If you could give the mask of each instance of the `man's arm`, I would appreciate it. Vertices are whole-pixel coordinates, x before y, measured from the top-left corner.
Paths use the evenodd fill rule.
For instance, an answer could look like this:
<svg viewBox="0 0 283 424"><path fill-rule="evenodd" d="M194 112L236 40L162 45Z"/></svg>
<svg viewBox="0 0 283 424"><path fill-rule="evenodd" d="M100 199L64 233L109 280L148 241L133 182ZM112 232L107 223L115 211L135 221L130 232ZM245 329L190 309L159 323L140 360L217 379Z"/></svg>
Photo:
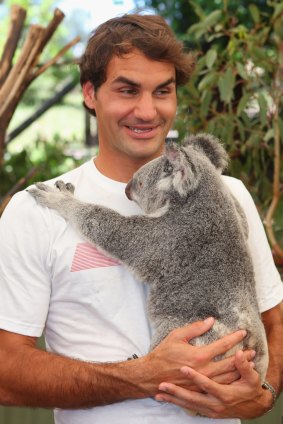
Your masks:
<svg viewBox="0 0 283 424"><path fill-rule="evenodd" d="M262 318L266 331L268 341L269 351L269 365L266 377L266 380L273 386L279 396L283 388L283 302L277 306L267 311L262 314Z"/></svg>
<svg viewBox="0 0 283 424"><path fill-rule="evenodd" d="M153 396L157 394L160 382L166 380L190 389L194 383L179 371L183 364L197 368L211 377L222 375L224 380L231 377L235 371L234 358L229 358L214 364L212 358L226 351L243 339L244 335L241 330L207 346L197 348L187 343L190 339L206 332L213 325L213 320L209 319L172 331L157 348L144 357L138 359L117 363L90 363L64 357L37 349L35 338L0 330L0 405L20 406L72 408L81 408L109 404L127 399L135 399ZM251 353L247 353L246 358L251 359Z"/></svg>
<svg viewBox="0 0 283 424"><path fill-rule="evenodd" d="M269 410L273 403L273 399L270 391L262 388L258 374L253 368L252 364L248 362L241 351L237 353L235 363L241 377L229 385L218 384L195 370L193 368L183 367L182 372L204 393L194 392L177 386L173 384L163 383L159 386L161 392L156 397L157 400L171 402L183 407L193 410L200 414L213 418L229 418L236 417L246 419L254 418L262 415ZM266 379L276 390L278 395L281 392L283 383L283 309L281 304L261 314L266 330L268 341L270 359Z"/></svg>

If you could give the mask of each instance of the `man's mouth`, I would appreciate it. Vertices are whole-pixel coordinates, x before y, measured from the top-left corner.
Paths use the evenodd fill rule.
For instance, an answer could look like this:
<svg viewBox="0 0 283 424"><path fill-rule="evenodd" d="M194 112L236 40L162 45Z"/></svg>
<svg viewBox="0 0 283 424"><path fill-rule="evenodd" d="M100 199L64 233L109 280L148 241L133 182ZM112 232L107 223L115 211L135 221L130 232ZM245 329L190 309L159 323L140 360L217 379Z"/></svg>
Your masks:
<svg viewBox="0 0 283 424"><path fill-rule="evenodd" d="M153 130L153 127L141 128L134 127L130 126L127 126L130 130L138 134L145 133L147 133Z"/></svg>

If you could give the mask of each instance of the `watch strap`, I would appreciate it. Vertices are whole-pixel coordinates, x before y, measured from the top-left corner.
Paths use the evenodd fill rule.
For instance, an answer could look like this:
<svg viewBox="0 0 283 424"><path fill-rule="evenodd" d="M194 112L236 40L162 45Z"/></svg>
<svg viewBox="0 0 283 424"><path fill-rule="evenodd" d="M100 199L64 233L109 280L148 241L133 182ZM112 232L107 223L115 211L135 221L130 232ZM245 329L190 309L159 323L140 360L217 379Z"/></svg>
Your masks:
<svg viewBox="0 0 283 424"><path fill-rule="evenodd" d="M277 399L277 395L276 391L272 385L269 382L265 381L264 381L262 385L263 388L269 390L271 392L273 399L273 401L271 407L266 413L270 412L273 408L275 405Z"/></svg>

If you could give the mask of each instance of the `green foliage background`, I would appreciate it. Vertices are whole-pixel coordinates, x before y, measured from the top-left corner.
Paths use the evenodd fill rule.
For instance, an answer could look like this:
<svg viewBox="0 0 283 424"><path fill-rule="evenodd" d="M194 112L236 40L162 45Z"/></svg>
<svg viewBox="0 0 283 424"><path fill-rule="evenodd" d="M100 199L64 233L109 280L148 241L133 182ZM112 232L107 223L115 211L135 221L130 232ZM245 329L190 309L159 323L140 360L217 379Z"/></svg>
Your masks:
<svg viewBox="0 0 283 424"><path fill-rule="evenodd" d="M231 158L229 173L243 181L252 194L263 217L271 201L274 165L274 145L275 125L279 125L282 163L283 131L283 56L282 48L283 38L283 3L277 1L255 0L251 2L231 0L160 1L148 0L146 4L153 7L165 17L188 48L196 54L197 62L195 70L189 83L179 90L179 107L176 125L181 139L186 133L209 132L219 137L228 151ZM275 231L283 242L283 208L281 199L276 215ZM279 123L275 118L275 101L281 96L278 103ZM282 193L283 170L281 167L281 195Z"/></svg>

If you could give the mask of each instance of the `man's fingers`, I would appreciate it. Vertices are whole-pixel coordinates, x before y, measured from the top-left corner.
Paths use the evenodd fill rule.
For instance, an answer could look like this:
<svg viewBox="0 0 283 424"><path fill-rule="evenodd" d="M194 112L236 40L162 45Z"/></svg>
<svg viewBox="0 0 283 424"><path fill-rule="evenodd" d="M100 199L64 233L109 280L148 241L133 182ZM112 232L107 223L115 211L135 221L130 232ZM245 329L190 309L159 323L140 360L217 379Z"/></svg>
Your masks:
<svg viewBox="0 0 283 424"><path fill-rule="evenodd" d="M218 376L220 374L222 374L230 372L237 370L235 364L235 355L233 355L233 356L216 361L211 361L207 367L203 370L200 370L202 373L211 378ZM243 352L245 358L249 361L253 360L255 358L256 352L252 350L247 350Z"/></svg>
<svg viewBox="0 0 283 424"><path fill-rule="evenodd" d="M195 369L185 366L183 367L182 367L180 371L189 378L192 382L192 383L197 385L204 393L208 393L216 397L221 397L222 393L222 386L218 384L212 380L194 370ZM158 389L162 390L162 383Z"/></svg>
<svg viewBox="0 0 283 424"><path fill-rule="evenodd" d="M247 334L245 330L239 330L220 339L204 347L203 347L209 358L212 359L218 356L219 355L224 354L234 347L243 340L246 335Z"/></svg>
<svg viewBox="0 0 283 424"><path fill-rule="evenodd" d="M188 407L188 401L189 400L174 396L176 395L172 395L168 393L163 392L161 393L160 393L155 396L155 400L159 402L169 402L181 407L186 408ZM180 388L177 387L179 386L174 386L181 391L181 390L185 391L183 393L187 398L188 392L187 394L188 391L184 389ZM174 391L171 388L172 392Z"/></svg>
<svg viewBox="0 0 283 424"><path fill-rule="evenodd" d="M160 393L155 396L155 400L159 401L172 402L177 405L183 407L191 409L193 411L198 409L200 403L204 402L204 394L188 390L173 384L169 383L161 383L159 387Z"/></svg>
<svg viewBox="0 0 283 424"><path fill-rule="evenodd" d="M183 339L186 343L190 341L192 339L205 333L212 327L214 323L214 319L211 317L208 318L202 321L198 321L173 331L172 333L176 335L178 338Z"/></svg>
<svg viewBox="0 0 283 424"><path fill-rule="evenodd" d="M218 383L219 384L223 384L227 385L232 383L240 378L240 374L238 370L234 370L236 371L232 371L218 375L212 378L214 382Z"/></svg>
<svg viewBox="0 0 283 424"><path fill-rule="evenodd" d="M259 378L258 374L255 372L254 368L255 364L253 362L249 362L242 351L238 351L235 356L235 365L241 376L241 378L247 382L253 383L255 380Z"/></svg>

